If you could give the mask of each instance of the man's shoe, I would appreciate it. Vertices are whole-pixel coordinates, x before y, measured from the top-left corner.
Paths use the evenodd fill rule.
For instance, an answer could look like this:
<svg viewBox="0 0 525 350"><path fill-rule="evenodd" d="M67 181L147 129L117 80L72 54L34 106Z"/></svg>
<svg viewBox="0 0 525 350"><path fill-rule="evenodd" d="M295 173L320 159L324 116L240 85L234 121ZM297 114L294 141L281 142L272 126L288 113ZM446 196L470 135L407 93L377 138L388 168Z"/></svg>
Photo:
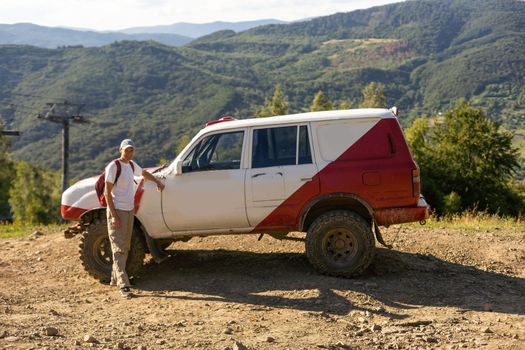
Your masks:
<svg viewBox="0 0 525 350"><path fill-rule="evenodd" d="M121 296L127 299L129 299L133 297L134 296L129 287L124 287L120 289L120 292Z"/></svg>

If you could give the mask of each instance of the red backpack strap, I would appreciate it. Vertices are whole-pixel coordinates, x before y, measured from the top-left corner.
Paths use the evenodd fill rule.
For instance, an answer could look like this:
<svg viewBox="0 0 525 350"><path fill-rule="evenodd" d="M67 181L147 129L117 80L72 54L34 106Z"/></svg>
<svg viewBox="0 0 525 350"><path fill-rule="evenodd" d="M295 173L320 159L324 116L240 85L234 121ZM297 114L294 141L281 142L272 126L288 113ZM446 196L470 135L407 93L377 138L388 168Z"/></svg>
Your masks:
<svg viewBox="0 0 525 350"><path fill-rule="evenodd" d="M133 175L134 176L135 176L135 172L134 174L135 170L134 163L132 160L130 160L130 164L132 169Z"/></svg>
<svg viewBox="0 0 525 350"><path fill-rule="evenodd" d="M117 159L115 159L114 162L115 163L117 168L116 173L114 184L116 184L119 177L121 173L121 165L119 160Z"/></svg>

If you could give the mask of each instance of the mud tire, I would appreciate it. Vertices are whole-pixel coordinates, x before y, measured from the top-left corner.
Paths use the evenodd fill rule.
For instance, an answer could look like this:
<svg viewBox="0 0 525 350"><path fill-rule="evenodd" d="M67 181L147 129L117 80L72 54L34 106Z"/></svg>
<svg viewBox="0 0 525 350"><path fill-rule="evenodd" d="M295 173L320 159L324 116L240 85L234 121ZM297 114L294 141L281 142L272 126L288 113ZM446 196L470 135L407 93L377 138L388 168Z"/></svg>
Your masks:
<svg viewBox="0 0 525 350"><path fill-rule="evenodd" d="M107 219L102 215L94 219L87 227L80 237L79 249L80 259L85 270L93 277L103 283L109 283L112 269L112 257L107 228ZM146 246L139 228L135 226L132 235L130 249L127 260L126 269L129 277L138 277L144 265L144 260L146 252Z"/></svg>
<svg viewBox="0 0 525 350"><path fill-rule="evenodd" d="M375 253L375 239L370 225L364 218L353 212L341 210L333 210L325 213L319 216L312 224L309 228L306 236L305 247L307 258L317 271L323 274L340 277L350 278L363 274L372 261Z"/></svg>

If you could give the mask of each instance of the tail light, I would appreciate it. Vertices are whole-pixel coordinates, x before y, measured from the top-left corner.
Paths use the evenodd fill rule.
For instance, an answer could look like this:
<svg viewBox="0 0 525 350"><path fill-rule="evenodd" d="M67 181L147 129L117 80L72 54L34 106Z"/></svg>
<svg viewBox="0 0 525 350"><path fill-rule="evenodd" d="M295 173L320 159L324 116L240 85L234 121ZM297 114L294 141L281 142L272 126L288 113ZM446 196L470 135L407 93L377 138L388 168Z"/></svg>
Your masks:
<svg viewBox="0 0 525 350"><path fill-rule="evenodd" d="M421 186L420 171L418 168L412 170L412 179L413 197L419 198L421 190Z"/></svg>

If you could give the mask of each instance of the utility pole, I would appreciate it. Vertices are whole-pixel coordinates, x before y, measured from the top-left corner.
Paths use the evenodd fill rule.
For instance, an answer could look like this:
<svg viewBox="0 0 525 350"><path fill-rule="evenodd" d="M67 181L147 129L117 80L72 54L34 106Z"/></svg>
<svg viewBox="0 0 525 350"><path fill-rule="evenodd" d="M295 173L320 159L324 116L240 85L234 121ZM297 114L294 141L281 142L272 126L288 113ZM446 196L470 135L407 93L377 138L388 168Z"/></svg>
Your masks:
<svg viewBox="0 0 525 350"><path fill-rule="evenodd" d="M82 104L73 104L66 100L62 103L46 103L49 109L45 115L39 114L38 113L37 118L60 124L62 124L62 193L68 188L68 169L69 147L69 129L70 123L75 123L84 124L89 123L84 117L79 114L84 105Z"/></svg>

